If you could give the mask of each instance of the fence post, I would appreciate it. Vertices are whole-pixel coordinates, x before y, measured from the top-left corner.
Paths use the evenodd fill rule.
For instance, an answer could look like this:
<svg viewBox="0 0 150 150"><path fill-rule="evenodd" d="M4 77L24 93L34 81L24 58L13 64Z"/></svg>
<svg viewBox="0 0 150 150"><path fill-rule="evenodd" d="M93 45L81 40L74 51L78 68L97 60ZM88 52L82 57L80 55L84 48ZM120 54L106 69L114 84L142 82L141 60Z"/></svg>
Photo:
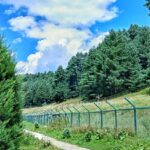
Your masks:
<svg viewBox="0 0 150 150"><path fill-rule="evenodd" d="M101 128L103 128L103 111L94 101L94 105L99 109L101 113L100 112L101 116Z"/></svg>
<svg viewBox="0 0 150 150"><path fill-rule="evenodd" d="M49 124L49 114L47 112L46 117L46 124Z"/></svg>
<svg viewBox="0 0 150 150"><path fill-rule="evenodd" d="M71 126L72 128L73 118L73 114L72 110L67 107L66 107L70 112L71 116L70 121L71 119Z"/></svg>
<svg viewBox="0 0 150 150"><path fill-rule="evenodd" d="M62 116L60 114L61 114L58 108L55 108L56 112L58 112L59 114L59 116Z"/></svg>
<svg viewBox="0 0 150 150"><path fill-rule="evenodd" d="M53 122L54 118L54 114L53 116L54 112L52 108L51 110L51 122Z"/></svg>
<svg viewBox="0 0 150 150"><path fill-rule="evenodd" d="M57 109L55 108L53 108L54 112L54 120L57 121Z"/></svg>
<svg viewBox="0 0 150 150"><path fill-rule="evenodd" d="M45 110L43 113L43 118L42 118L44 126L46 121L45 120L46 116L45 115Z"/></svg>
<svg viewBox="0 0 150 150"><path fill-rule="evenodd" d="M112 104L108 101L106 101L107 104L114 109L115 117L115 129L119 128L118 127L118 121L117 108Z"/></svg>
<svg viewBox="0 0 150 150"><path fill-rule="evenodd" d="M81 106L88 112L89 116L89 127L91 124L91 120L90 117L91 119L90 112L84 105L83 105Z"/></svg>
<svg viewBox="0 0 150 150"><path fill-rule="evenodd" d="M80 112L74 105L73 107L78 113L78 125L80 128Z"/></svg>
<svg viewBox="0 0 150 150"><path fill-rule="evenodd" d="M67 114L65 110L64 110L62 106L62 111L64 112L65 116L65 121L67 127Z"/></svg>
<svg viewBox="0 0 150 150"><path fill-rule="evenodd" d="M136 106L127 98L123 98L132 106L134 114L134 124L135 134L137 134L137 115Z"/></svg>

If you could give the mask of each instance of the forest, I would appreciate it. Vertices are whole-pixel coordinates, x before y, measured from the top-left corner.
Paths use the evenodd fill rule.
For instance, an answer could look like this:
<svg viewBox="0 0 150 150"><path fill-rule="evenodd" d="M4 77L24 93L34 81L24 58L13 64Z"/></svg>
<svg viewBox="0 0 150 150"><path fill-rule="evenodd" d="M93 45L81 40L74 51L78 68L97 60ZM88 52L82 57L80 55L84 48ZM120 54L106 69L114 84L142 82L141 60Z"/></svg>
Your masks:
<svg viewBox="0 0 150 150"><path fill-rule="evenodd" d="M50 72L31 74L22 75L23 81L21 89L25 94L25 107L35 106L39 106L55 102L61 102L67 99L77 97L81 97L85 101L91 101L105 97L110 96L124 92L132 92L144 87L148 87L150 83L150 28L145 26L141 27L137 25L131 25L128 30L125 29L116 31L111 29L108 36L106 36L102 43L101 43L95 48L90 49L88 53L78 53L70 59L66 68L65 69L61 66L54 72Z"/></svg>

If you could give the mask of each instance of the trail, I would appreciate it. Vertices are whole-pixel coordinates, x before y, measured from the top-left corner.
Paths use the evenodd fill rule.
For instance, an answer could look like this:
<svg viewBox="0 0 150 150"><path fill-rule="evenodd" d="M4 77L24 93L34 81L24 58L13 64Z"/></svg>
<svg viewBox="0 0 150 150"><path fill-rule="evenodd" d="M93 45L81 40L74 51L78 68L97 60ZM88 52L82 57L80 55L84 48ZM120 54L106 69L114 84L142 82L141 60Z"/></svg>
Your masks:
<svg viewBox="0 0 150 150"><path fill-rule="evenodd" d="M75 145L71 144L56 140L56 139L49 137L39 133L30 131L25 129L24 132L29 135L31 135L36 138L43 141L48 142L50 142L52 146L53 145L55 147L59 148L57 149L66 150L90 150L88 149L79 147Z"/></svg>

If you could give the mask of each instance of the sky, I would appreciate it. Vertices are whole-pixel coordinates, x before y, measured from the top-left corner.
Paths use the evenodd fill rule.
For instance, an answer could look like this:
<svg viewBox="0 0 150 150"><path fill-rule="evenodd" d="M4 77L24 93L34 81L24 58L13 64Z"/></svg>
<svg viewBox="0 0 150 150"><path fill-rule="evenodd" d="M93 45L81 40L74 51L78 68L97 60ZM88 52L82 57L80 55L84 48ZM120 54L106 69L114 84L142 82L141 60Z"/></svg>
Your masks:
<svg viewBox="0 0 150 150"><path fill-rule="evenodd" d="M145 0L73 0L75 1L67 0L0 0L0 34L4 35L6 43L7 43L12 54L16 61L16 70L19 74L43 72L54 71L61 65L65 68L70 58L78 52L88 52L92 47L96 47L98 44L102 42L105 36L109 34L109 30L113 29L116 30L128 29L131 24L137 24L141 26L150 26L150 18L148 15L148 10L144 6Z"/></svg>

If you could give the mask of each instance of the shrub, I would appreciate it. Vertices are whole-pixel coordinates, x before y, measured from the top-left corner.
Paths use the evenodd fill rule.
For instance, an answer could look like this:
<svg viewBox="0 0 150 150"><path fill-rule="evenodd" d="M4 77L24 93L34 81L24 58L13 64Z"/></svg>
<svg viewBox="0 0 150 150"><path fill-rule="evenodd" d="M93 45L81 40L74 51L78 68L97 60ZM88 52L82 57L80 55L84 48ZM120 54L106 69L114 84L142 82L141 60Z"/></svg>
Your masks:
<svg viewBox="0 0 150 150"><path fill-rule="evenodd" d="M65 128L63 132L63 138L70 138L71 137L70 130L66 128Z"/></svg>
<svg viewBox="0 0 150 150"><path fill-rule="evenodd" d="M39 128L39 126L38 122L35 122L34 124L34 128L37 129Z"/></svg>
<svg viewBox="0 0 150 150"><path fill-rule="evenodd" d="M86 142L90 142L91 141L92 133L89 131L85 133L85 137L84 137Z"/></svg>

